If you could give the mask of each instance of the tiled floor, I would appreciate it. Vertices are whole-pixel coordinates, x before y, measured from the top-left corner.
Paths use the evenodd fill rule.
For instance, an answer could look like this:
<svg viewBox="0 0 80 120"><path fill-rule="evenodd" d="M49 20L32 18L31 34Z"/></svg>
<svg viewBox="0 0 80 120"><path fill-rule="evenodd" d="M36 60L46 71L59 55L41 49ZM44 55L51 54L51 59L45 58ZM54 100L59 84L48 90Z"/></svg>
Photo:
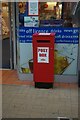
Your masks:
<svg viewBox="0 0 80 120"><path fill-rule="evenodd" d="M34 82L32 81L20 81L18 78L17 71L15 70L5 70L1 71L0 69L0 75L2 75L2 82L0 78L0 84L3 83L1 84L15 85L34 85ZM65 88L77 88L77 84L73 84L71 83L72 84L65 83L67 84L63 83L55 83L54 81L54 86L56 87L57 86Z"/></svg>
<svg viewBox="0 0 80 120"><path fill-rule="evenodd" d="M2 70L2 84L6 84L10 85L8 84L13 85L30 85L31 83L31 85L35 84L31 81L20 81L18 78L17 71L15 70ZM0 72L1 74L1 70ZM0 81L0 83L1 83L1 82Z"/></svg>
<svg viewBox="0 0 80 120"><path fill-rule="evenodd" d="M78 118L78 89L69 89L59 88L57 87L53 89L35 89L33 86L27 85L28 86L24 85L19 86L17 85L3 85L2 100L3 104L2 105L3 117L10 118L55 118L59 116L62 117Z"/></svg>
<svg viewBox="0 0 80 120"><path fill-rule="evenodd" d="M50 118L63 117L78 118L78 89L77 85L73 84L69 84L57 83L54 84L54 88L52 89L35 89L34 87L34 83L32 82L26 81L22 81L18 80L17 73L16 71L3 71L3 79L2 84L3 82L2 89L2 111L3 117L10 118Z"/></svg>

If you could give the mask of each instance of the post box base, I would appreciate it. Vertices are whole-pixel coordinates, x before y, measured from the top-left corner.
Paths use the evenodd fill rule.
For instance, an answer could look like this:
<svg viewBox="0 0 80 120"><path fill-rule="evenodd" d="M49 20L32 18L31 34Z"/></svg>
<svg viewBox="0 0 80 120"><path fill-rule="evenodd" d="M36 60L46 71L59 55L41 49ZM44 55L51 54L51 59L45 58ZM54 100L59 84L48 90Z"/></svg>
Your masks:
<svg viewBox="0 0 80 120"><path fill-rule="evenodd" d="M45 88L46 89L53 88L53 83L47 83L39 82L35 82L35 88Z"/></svg>

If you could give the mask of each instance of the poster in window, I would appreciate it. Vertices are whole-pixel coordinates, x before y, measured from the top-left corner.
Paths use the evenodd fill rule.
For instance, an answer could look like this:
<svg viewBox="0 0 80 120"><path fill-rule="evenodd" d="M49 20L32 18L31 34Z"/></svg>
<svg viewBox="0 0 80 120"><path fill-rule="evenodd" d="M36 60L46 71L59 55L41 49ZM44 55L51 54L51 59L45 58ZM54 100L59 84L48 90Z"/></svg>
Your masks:
<svg viewBox="0 0 80 120"><path fill-rule="evenodd" d="M28 15L33 16L38 16L38 0L33 1L29 0L28 5Z"/></svg>

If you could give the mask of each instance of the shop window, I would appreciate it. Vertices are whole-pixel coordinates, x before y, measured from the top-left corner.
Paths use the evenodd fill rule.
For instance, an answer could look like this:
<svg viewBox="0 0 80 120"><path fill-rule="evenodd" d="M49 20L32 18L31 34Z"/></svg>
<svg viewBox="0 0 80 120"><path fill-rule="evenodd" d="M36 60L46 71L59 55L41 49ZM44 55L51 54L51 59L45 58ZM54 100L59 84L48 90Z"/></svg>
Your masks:
<svg viewBox="0 0 80 120"><path fill-rule="evenodd" d="M61 19L62 11L62 3L58 2L40 2L39 7L40 5L39 12L40 14L39 19L42 20L48 20Z"/></svg>
<svg viewBox="0 0 80 120"><path fill-rule="evenodd" d="M43 26L51 26L49 27L58 26L62 26L63 22L62 17L63 12L62 14L63 5L62 2L41 2L39 5L39 22L40 24L38 25Z"/></svg>

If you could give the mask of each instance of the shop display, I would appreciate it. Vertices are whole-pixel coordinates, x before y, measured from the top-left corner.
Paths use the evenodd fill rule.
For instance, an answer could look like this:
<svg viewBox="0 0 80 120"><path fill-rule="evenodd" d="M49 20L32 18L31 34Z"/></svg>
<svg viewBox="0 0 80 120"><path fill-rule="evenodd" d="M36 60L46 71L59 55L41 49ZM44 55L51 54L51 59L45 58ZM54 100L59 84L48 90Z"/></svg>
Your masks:
<svg viewBox="0 0 80 120"><path fill-rule="evenodd" d="M60 10L59 3L57 3L55 7L56 11L55 10L56 14L56 19L60 19L61 18L60 15Z"/></svg>
<svg viewBox="0 0 80 120"><path fill-rule="evenodd" d="M0 8L0 35L1 37L2 27L1 29L2 20L2 16L1 12L2 12Z"/></svg>
<svg viewBox="0 0 80 120"><path fill-rule="evenodd" d="M55 20L60 20L62 15L62 3L58 2L52 2L52 4L49 2L43 2L41 3L40 4L40 12L39 19L42 20L52 20L57 19Z"/></svg>
<svg viewBox="0 0 80 120"><path fill-rule="evenodd" d="M65 16L63 26L64 27L73 27L72 21L72 17L68 14L66 15Z"/></svg>
<svg viewBox="0 0 80 120"><path fill-rule="evenodd" d="M2 20L2 34L3 38L9 37L9 30L3 17Z"/></svg>
<svg viewBox="0 0 80 120"><path fill-rule="evenodd" d="M4 39L9 37L9 18L8 7L8 3L3 3L2 6L2 38Z"/></svg>
<svg viewBox="0 0 80 120"><path fill-rule="evenodd" d="M19 9L19 13L25 13L26 9L26 2L20 2L18 3Z"/></svg>

